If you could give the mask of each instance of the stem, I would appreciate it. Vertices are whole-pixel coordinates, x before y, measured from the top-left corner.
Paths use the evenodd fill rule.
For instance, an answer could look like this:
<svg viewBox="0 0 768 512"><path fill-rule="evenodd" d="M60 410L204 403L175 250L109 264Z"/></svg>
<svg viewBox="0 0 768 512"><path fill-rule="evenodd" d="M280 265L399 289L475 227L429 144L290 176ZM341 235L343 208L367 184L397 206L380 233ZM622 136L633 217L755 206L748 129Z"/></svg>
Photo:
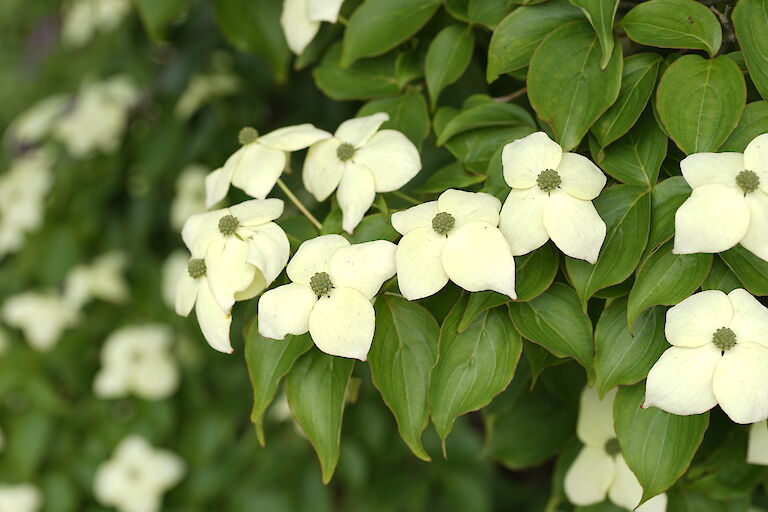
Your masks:
<svg viewBox="0 0 768 512"><path fill-rule="evenodd" d="M309 211L303 204L291 191L284 183L281 179L277 179L277 184L286 195L294 204L299 210L316 228L319 232L322 229L322 225Z"/></svg>
<svg viewBox="0 0 768 512"><path fill-rule="evenodd" d="M506 96L497 97L493 99L497 102L503 103L511 101L520 96L524 95L527 91L527 87L524 87Z"/></svg>
<svg viewBox="0 0 768 512"><path fill-rule="evenodd" d="M421 204L421 202L416 199L397 190L392 192L392 194L411 203L415 205Z"/></svg>

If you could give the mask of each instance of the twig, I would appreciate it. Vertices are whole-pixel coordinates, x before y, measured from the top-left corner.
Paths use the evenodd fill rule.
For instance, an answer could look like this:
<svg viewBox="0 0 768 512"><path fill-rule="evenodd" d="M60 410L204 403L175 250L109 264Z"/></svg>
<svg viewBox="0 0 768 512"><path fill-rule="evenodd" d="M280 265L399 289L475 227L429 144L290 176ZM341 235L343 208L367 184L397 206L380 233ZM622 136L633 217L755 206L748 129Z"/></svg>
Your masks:
<svg viewBox="0 0 768 512"><path fill-rule="evenodd" d="M286 195L294 204L299 210L318 230L322 230L322 225L309 211L303 204L290 190L285 184L282 180L278 179L277 184Z"/></svg>
<svg viewBox="0 0 768 512"><path fill-rule="evenodd" d="M527 87L523 87L523 88L508 95L499 97L493 98L496 102L503 103L509 102L520 96L524 95L527 91Z"/></svg>
<svg viewBox="0 0 768 512"><path fill-rule="evenodd" d="M734 29L730 17L731 5L727 4L724 12L720 12L717 8L712 5L708 8L716 15L724 29L723 45L718 53L722 53L726 45L736 40Z"/></svg>
<svg viewBox="0 0 768 512"><path fill-rule="evenodd" d="M415 205L421 204L422 203L418 200L397 190L390 192L394 195L411 203Z"/></svg>

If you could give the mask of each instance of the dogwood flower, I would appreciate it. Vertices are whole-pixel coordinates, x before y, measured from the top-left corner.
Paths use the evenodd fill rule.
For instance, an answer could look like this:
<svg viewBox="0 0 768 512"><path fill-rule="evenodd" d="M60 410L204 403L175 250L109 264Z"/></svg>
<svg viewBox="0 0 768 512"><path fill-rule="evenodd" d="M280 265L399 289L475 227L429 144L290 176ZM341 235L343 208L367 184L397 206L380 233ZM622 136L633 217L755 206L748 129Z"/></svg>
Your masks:
<svg viewBox="0 0 768 512"><path fill-rule="evenodd" d="M123 327L110 334L102 348L101 355L102 366L94 381L94 391L97 396L104 398L122 398L132 393L141 398L149 400L157 400L167 398L176 391L179 381L179 371L170 350L173 340L173 334L167 326L156 324L146 324Z"/></svg>
<svg viewBox="0 0 768 512"><path fill-rule="evenodd" d="M40 292L28 291L8 298L3 305L2 314L4 321L10 326L20 329L30 346L39 351L46 351L55 346L64 330L75 326L79 320L79 312L63 297L54 291Z"/></svg>
<svg viewBox="0 0 768 512"><path fill-rule="evenodd" d="M316 128L310 124L302 124L278 129L260 137L255 129L248 127L242 129L239 135L239 142L243 145L225 161L224 166L211 172L206 178L206 204L209 209L225 197L231 184L241 189L251 197L262 199L269 194L289 162L288 154L293 151L304 149L319 141L330 137L329 133Z"/></svg>
<svg viewBox="0 0 768 512"><path fill-rule="evenodd" d="M394 257L396 246L388 241L376 241L352 245L340 235L325 235L303 242L286 268L292 283L268 291L260 298L258 306L258 331L265 337L281 340L288 334L299 335L309 332L316 346L326 354L365 360L372 341L375 327L375 318L372 300L384 282L395 274Z"/></svg>
<svg viewBox="0 0 768 512"><path fill-rule="evenodd" d="M127 262L125 254L119 251L113 251L97 257L90 265L79 265L72 269L68 274L65 281L65 298L76 308L80 308L92 299L98 299L109 302L118 303L125 302L129 296L128 286L123 275Z"/></svg>
<svg viewBox="0 0 768 512"><path fill-rule="evenodd" d="M198 164L190 164L182 170L177 179L175 186L176 192L170 208L170 217L171 225L176 229L181 230L185 221L192 215L206 211L206 201L205 182L207 170L205 167Z"/></svg>
<svg viewBox="0 0 768 512"><path fill-rule="evenodd" d="M680 254L722 252L739 243L760 258L768 262L768 134L762 134L754 139L747 145L744 154L732 152L720 153L699 153L688 156L680 164L683 176L693 190L692 194L678 209L675 216L675 235L673 252Z"/></svg>
<svg viewBox="0 0 768 512"><path fill-rule="evenodd" d="M174 250L166 259L163 264L162 271L162 295L165 303L171 310L175 309L176 298L179 285L181 278L187 271L187 266L189 258L187 254L181 250Z"/></svg>
<svg viewBox="0 0 768 512"><path fill-rule="evenodd" d="M747 461L749 464L762 465L768 465L768 424L765 420L760 422L754 423L750 426L747 455Z"/></svg>
<svg viewBox="0 0 768 512"><path fill-rule="evenodd" d="M319 201L323 201L338 187L337 198L343 213L343 229L351 234L372 204L377 192L389 192L397 190L413 178L421 168L420 156L414 144L398 131L386 129L379 131L379 127L390 118L387 113L377 113L372 115L348 120L340 125L332 138L317 143L310 147L303 168L303 180L305 188Z"/></svg>
<svg viewBox="0 0 768 512"><path fill-rule="evenodd" d="M131 5L129 0L75 0L69 4L64 14L62 26L62 39L65 44L74 47L82 46L92 39L99 32L110 32L118 26L130 9Z"/></svg>
<svg viewBox="0 0 768 512"><path fill-rule="evenodd" d="M70 102L70 98L66 95L54 95L41 100L23 112L16 118L12 122L7 131L15 141L22 144L35 144L48 134L55 122L66 110Z"/></svg>
<svg viewBox="0 0 768 512"><path fill-rule="evenodd" d="M507 144L503 149L502 158L504 179L512 189L502 208L499 227L509 242L513 255L522 255L532 251L551 239L562 252L571 257L596 263L606 232L606 226L594 207L591 201L599 195L607 180L600 169L584 156L575 153L565 152L543 132L537 132Z"/></svg>
<svg viewBox="0 0 768 512"><path fill-rule="evenodd" d="M210 288L220 308L229 313L235 301L251 298L269 286L281 272L288 260L290 249L289 242L283 230L272 221L282 215L283 203L280 199L254 199L231 207L195 215L189 218L182 229L182 238L192 254L204 259Z"/></svg>
<svg viewBox="0 0 768 512"><path fill-rule="evenodd" d="M183 120L189 119L203 106L218 97L233 95L241 90L243 81L227 67L210 73L193 75L184 91L175 106L175 115Z"/></svg>
<svg viewBox="0 0 768 512"><path fill-rule="evenodd" d="M101 464L97 469L94 479L94 493L97 500L101 505L114 507L121 512L155 512L161 509L163 494L178 484L185 473L185 465L182 459L172 452L153 448L142 436L130 435L122 440L116 449L111 459Z"/></svg>
<svg viewBox="0 0 768 512"><path fill-rule="evenodd" d="M727 294L717 290L708 290L694 294L667 311L665 331L668 342L673 345L665 351L649 372L646 384L646 397L643 407L655 406L668 412L681 415L701 414L718 404L734 422L744 424L765 420L768 416L768 310L744 289L736 289Z"/></svg>
<svg viewBox="0 0 768 512"><path fill-rule="evenodd" d="M564 488L567 497L574 505L587 506L602 502L607 498L617 506L640 512L665 512L667 504L667 494L659 494L637 507L644 490L624 459L614 430L613 413L613 404L616 394L616 388L609 391L601 401L595 388L585 387L581 394L579 415L577 425L577 436L584 446L565 475Z"/></svg>
<svg viewBox="0 0 768 512"><path fill-rule="evenodd" d="M43 497L39 489L31 484L26 483L14 484L16 485L6 484L0 484L0 512L37 512L42 507Z"/></svg>
<svg viewBox="0 0 768 512"><path fill-rule="evenodd" d="M284 0L280 22L290 50L297 55L301 55L318 32L322 21L336 23L343 0Z"/></svg>
<svg viewBox="0 0 768 512"><path fill-rule="evenodd" d="M442 193L437 201L428 202L393 214L391 218L394 228L403 235L397 247L396 260L399 288L404 297L413 300L429 296L440 290L450 280L468 291L494 290L515 299L515 269L514 260L508 244L498 227L501 204L497 198L485 193L475 193L449 189Z"/></svg>

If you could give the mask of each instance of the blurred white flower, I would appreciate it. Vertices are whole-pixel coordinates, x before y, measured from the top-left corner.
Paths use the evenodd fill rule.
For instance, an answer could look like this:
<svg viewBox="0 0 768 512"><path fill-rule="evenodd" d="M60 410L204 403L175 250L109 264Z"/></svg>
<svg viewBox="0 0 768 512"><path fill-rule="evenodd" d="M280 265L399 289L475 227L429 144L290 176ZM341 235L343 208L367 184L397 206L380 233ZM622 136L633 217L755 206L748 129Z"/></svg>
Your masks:
<svg viewBox="0 0 768 512"><path fill-rule="evenodd" d="M43 497L39 489L31 484L24 483L18 484L0 484L0 512L37 512L42 507Z"/></svg>
<svg viewBox="0 0 768 512"><path fill-rule="evenodd" d="M372 300L384 282L395 274L395 245L387 241L376 241L352 245L340 235L325 235L303 242L286 268L292 283L268 291L260 298L258 306L258 329L263 336L274 339L283 339L288 334L301 335L308 331L317 347L324 352L332 355L365 360L372 341L375 327L375 318Z"/></svg>
<svg viewBox="0 0 768 512"><path fill-rule="evenodd" d="M599 195L607 180L600 169L584 156L575 153L565 152L543 132L537 132L508 144L503 148L502 157L504 180L512 188L501 210L500 227L508 241L514 255L522 255L532 251L551 239L562 252L571 257L596 263L606 232L606 226L594 207L591 201Z"/></svg>
<svg viewBox="0 0 768 512"><path fill-rule="evenodd" d="M56 121L66 110L71 99L66 95L54 95L46 98L36 103L15 118L9 127L7 133L15 142L23 144L33 144L37 142L47 135Z"/></svg>
<svg viewBox="0 0 768 512"><path fill-rule="evenodd" d="M108 302L117 303L125 302L129 297L129 289L123 275L127 262L125 253L118 251L112 251L96 258L88 265L78 265L69 272L65 281L65 298L71 303L74 308L80 308L93 299L97 299Z"/></svg>
<svg viewBox="0 0 768 512"><path fill-rule="evenodd" d="M768 417L768 309L744 289L735 289L727 295L720 290L709 290L697 293L668 310L666 317L665 333L668 341L673 346L665 351L649 372L646 384L646 397L643 407L655 406L674 414L687 415L704 413L718 404L734 422L744 424L762 421Z"/></svg>
<svg viewBox="0 0 768 512"><path fill-rule="evenodd" d="M176 250L169 255L163 264L162 275L162 295L166 304L171 310L175 310L176 297L179 284L181 277L186 270L187 265L189 258L187 254L181 250Z"/></svg>
<svg viewBox="0 0 768 512"><path fill-rule="evenodd" d="M515 269L514 260L508 244L498 227L501 204L497 198L485 193L475 193L449 189L442 193L437 201L428 202L393 214L391 218L394 228L403 235L398 245L396 258L399 289L405 298L413 300L429 296L443 288L449 279L468 291L494 290L515 299Z"/></svg>
<svg viewBox="0 0 768 512"><path fill-rule="evenodd" d="M762 422L753 423L750 428L748 445L747 460L748 464L763 465L768 466L768 423L761 421Z"/></svg>
<svg viewBox="0 0 768 512"><path fill-rule="evenodd" d="M176 116L185 120L189 118L203 106L214 98L224 96L231 95L237 92L241 89L241 81L238 76L226 70L222 70L207 74L196 74L191 77L189 83L176 104L175 111Z"/></svg>
<svg viewBox="0 0 768 512"><path fill-rule="evenodd" d="M577 436L584 446L566 473L564 483L564 489L569 501L575 505L586 506L602 502L607 498L616 505L631 511L644 512L665 512L667 504L667 494L656 495L638 508L643 492L642 487L624 459L614 429L612 410L617 388L610 390L601 401L595 388L586 387L581 394L579 415L577 425Z"/></svg>
<svg viewBox="0 0 768 512"><path fill-rule="evenodd" d="M210 208L224 198L231 185L241 189L251 197L262 199L269 194L289 162L288 157L289 152L305 149L318 141L329 138L330 134L309 124L303 124L281 128L260 137L257 131L250 127L243 128L238 136L242 146L226 160L224 166L211 172L206 179L206 206Z"/></svg>
<svg viewBox="0 0 768 512"><path fill-rule="evenodd" d="M77 95L72 109L60 118L54 127L54 136L64 144L69 154L75 158L83 158L97 151L107 153L113 151L119 144L128 119L128 112L139 100L139 91L129 78L124 76L116 76L104 81L84 84Z"/></svg>
<svg viewBox="0 0 768 512"><path fill-rule="evenodd" d="M180 230L187 219L194 214L201 213L206 211L206 203L205 180L208 169L202 165L196 164L190 164L183 169L176 179L176 192L170 208L170 220L171 224L175 229Z"/></svg>
<svg viewBox="0 0 768 512"><path fill-rule="evenodd" d="M98 33L108 33L118 26L130 9L130 0L73 0L68 4L64 13L62 28L62 40L66 45L74 47L82 46L88 42Z"/></svg>
<svg viewBox="0 0 768 512"><path fill-rule="evenodd" d="M348 120L340 125L331 139L318 142L310 147L303 168L303 181L306 189L313 194L318 201L323 201L338 187L337 198L343 214L343 229L351 234L372 204L377 192L389 192L397 190L411 180L421 169L420 155L414 144L400 132L388 129L378 131L379 127L390 118L387 113L377 113L372 115Z"/></svg>
<svg viewBox="0 0 768 512"><path fill-rule="evenodd" d="M2 308L3 320L10 326L20 329L30 346L39 351L46 351L55 346L64 330L75 326L79 320L79 312L64 297L54 291L42 292L29 291L7 298Z"/></svg>
<svg viewBox="0 0 768 512"><path fill-rule="evenodd" d="M94 480L94 493L97 500L101 505L114 507L121 512L158 512L161 508L163 495L180 482L186 470L184 461L175 454L167 450L153 448L142 436L130 435L123 439L117 447L112 457L97 468Z"/></svg>
<svg viewBox="0 0 768 512"><path fill-rule="evenodd" d="M132 393L141 398L149 400L159 400L169 397L176 391L179 381L179 373L176 363L170 350L173 342L173 333L169 327L159 324L146 324L123 327L111 333L102 347L101 356L101 368L94 381L94 391L97 396L104 398L122 398Z"/></svg>
<svg viewBox="0 0 768 512"><path fill-rule="evenodd" d="M747 146L744 153L696 153L685 158L680 164L683 176L693 190L692 194L678 209L675 216L675 236L673 253L681 254L722 252L739 243L760 258L768 262L768 134L762 134L751 141Z"/></svg>
<svg viewBox="0 0 768 512"><path fill-rule="evenodd" d="M280 21L289 47L294 54L301 55L306 47L312 41L319 30L321 22L326 21L332 23L336 23L343 0L283 0L283 8Z"/></svg>
<svg viewBox="0 0 768 512"><path fill-rule="evenodd" d="M42 223L45 211L44 200L53 183L53 176L51 171L54 161L53 155L46 149L38 149L27 153L12 162L9 170L0 176L0 257L8 253L17 251L21 248L26 234L39 228Z"/></svg>

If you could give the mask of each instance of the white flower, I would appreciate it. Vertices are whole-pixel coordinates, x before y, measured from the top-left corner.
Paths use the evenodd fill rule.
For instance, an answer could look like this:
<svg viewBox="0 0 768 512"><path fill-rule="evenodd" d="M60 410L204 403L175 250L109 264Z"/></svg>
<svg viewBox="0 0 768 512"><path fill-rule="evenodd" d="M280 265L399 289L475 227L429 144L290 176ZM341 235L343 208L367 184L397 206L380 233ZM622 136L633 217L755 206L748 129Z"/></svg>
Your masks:
<svg viewBox="0 0 768 512"><path fill-rule="evenodd" d="M29 291L8 298L3 305L2 312L3 319L9 326L17 328L22 331L27 342L35 349L39 351L46 351L52 348L58 341L63 331L76 325L79 319L77 309L56 292L48 292L44 293Z"/></svg>
<svg viewBox="0 0 768 512"><path fill-rule="evenodd" d="M650 371L646 385L645 407L655 406L668 412L682 415L701 414L718 404L734 422L745 424L765 420L768 416L768 310L744 289L735 289L727 295L719 290L709 290L694 294L667 311L665 331L666 338L673 346L665 351Z"/></svg>
<svg viewBox="0 0 768 512"><path fill-rule="evenodd" d="M240 188L251 197L262 199L269 194L289 162L288 153L306 148L318 141L328 138L330 134L309 124L303 124L279 129L260 137L254 128L247 127L242 129L239 136L241 147L227 159L223 167L217 169L208 175L205 182L206 190L206 205L209 209L225 197L230 185Z"/></svg>
<svg viewBox="0 0 768 512"><path fill-rule="evenodd" d="M343 0L284 0L280 22L289 47L294 54L301 55L318 32L322 21L336 23Z"/></svg>
<svg viewBox="0 0 768 512"><path fill-rule="evenodd" d="M175 310L177 291L181 278L187 270L187 266L189 259L188 255L184 251L176 250L169 255L163 264L162 273L162 294L164 301L169 308Z"/></svg>
<svg viewBox="0 0 768 512"><path fill-rule="evenodd" d="M762 134L749 143L744 153L699 153L690 155L680 162L681 170L684 177L693 190L692 194L678 209L675 216L675 228L674 253L681 254L722 252L739 243L760 258L768 262L768 134Z"/></svg>
<svg viewBox="0 0 768 512"><path fill-rule="evenodd" d="M65 44L74 47L82 46L94 37L96 33L112 31L122 20L130 9L130 0L75 0L69 4L64 14L62 26L62 39Z"/></svg>
<svg viewBox="0 0 768 512"><path fill-rule="evenodd" d="M122 398L132 393L141 398L149 400L157 400L167 398L176 391L179 381L179 371L170 350L173 342L173 333L167 326L156 324L145 324L120 328L109 335L101 350L101 368L94 381L94 391L97 396L104 398Z"/></svg>
<svg viewBox="0 0 768 512"><path fill-rule="evenodd" d="M241 89L241 81L238 76L233 74L227 69L207 74L197 74L192 76L189 83L176 104L175 111L175 115L184 120L188 119L204 105L217 97L231 95L237 92Z"/></svg>
<svg viewBox="0 0 768 512"><path fill-rule="evenodd" d="M340 235L325 235L303 242L286 268L292 283L268 291L260 298L258 306L258 329L264 337L282 340L287 334L300 335L308 331L317 347L324 352L332 355L365 360L371 344L375 328L375 318L372 300L384 282L395 274L395 245L387 241L376 241L352 245Z"/></svg>
<svg viewBox="0 0 768 512"><path fill-rule="evenodd" d="M613 414L613 404L617 389L612 389L601 401L595 388L586 387L581 394L580 405L577 427L577 436L584 446L565 475L564 488L567 498L575 505L586 506L603 502L607 496L614 505L640 512L665 512L667 504L667 494L661 494L652 498L639 507L635 508L642 498L643 490L638 480L627 464L621 453L614 429Z"/></svg>
<svg viewBox="0 0 768 512"><path fill-rule="evenodd" d="M190 164L179 175L176 180L176 192L170 208L170 220L171 224L175 229L180 230L187 219L194 214L205 212L206 208L206 202L205 181L207 170L205 167L197 164Z"/></svg>
<svg viewBox="0 0 768 512"><path fill-rule="evenodd" d="M178 484L185 472L185 465L182 459L172 452L153 448L142 436L132 435L123 439L117 447L111 459L101 464L97 469L94 480L94 493L97 500L101 505L114 507L121 512L155 512L161 509L163 494Z"/></svg>
<svg viewBox="0 0 768 512"><path fill-rule="evenodd" d="M210 288L221 309L229 313L235 301L249 299L268 287L281 272L288 260L290 249L287 237L282 229L272 221L282 215L283 203L280 199L254 199L231 207L195 215L189 218L182 229L182 237L194 258L204 258Z"/></svg>
<svg viewBox="0 0 768 512"><path fill-rule="evenodd" d="M764 465L768 465L768 423L762 421L757 423L753 423L750 428L748 445L747 460L748 464Z"/></svg>
<svg viewBox="0 0 768 512"><path fill-rule="evenodd" d="M337 198L343 213L343 229L351 234L372 204L377 192L389 192L397 190L411 180L421 169L420 155L412 142L400 132L387 129L378 131L381 124L390 119L386 113L377 113L372 115L348 120L340 125L331 139L319 142L310 147L303 168L303 181L306 189L313 194L318 201L323 201L338 187Z"/></svg>
<svg viewBox="0 0 768 512"><path fill-rule="evenodd" d="M23 144L33 144L37 142L47 135L58 117L62 115L66 110L71 99L65 95L55 95L44 99L38 102L19 115L12 123L8 129L8 132L15 142Z"/></svg>
<svg viewBox="0 0 768 512"><path fill-rule="evenodd" d="M396 259L399 289L405 298L413 300L429 296L443 288L449 279L461 287L469 291L493 290L515 299L515 271L514 260L508 244L498 227L501 203L497 198L485 193L475 193L448 189L437 199L393 214L391 220L395 229L403 235L398 245Z"/></svg>
<svg viewBox="0 0 768 512"><path fill-rule="evenodd" d="M129 289L123 275L126 265L126 255L118 250L98 256L90 265L79 265L72 269L68 274L65 281L65 298L76 308L80 308L92 299L99 299L107 302L118 303L125 302L129 297Z"/></svg>
<svg viewBox="0 0 768 512"><path fill-rule="evenodd" d="M584 156L564 151L542 131L508 143L503 149L502 158L504 179L512 189L501 211L500 228L507 239L514 255L523 255L541 246L551 239L562 252L571 257L596 263L606 232L606 227L591 201L599 195L607 180L600 169Z"/></svg>
<svg viewBox="0 0 768 512"><path fill-rule="evenodd" d="M43 496L38 488L28 483L14 484L0 484L0 512L35 512L41 509L43 500Z"/></svg>

